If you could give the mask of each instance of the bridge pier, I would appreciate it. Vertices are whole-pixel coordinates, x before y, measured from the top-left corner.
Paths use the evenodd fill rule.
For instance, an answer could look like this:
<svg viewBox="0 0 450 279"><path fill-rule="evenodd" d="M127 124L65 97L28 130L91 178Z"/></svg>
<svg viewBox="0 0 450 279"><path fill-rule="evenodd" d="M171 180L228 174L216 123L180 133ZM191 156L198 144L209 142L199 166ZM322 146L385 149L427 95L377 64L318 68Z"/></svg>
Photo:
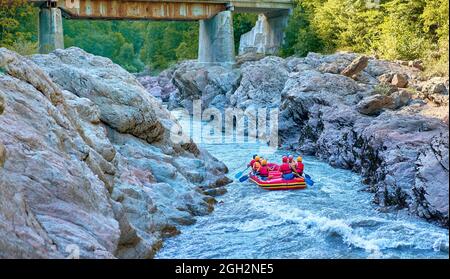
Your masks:
<svg viewBox="0 0 450 279"><path fill-rule="evenodd" d="M46 7L41 7L39 14L39 52L42 54L46 54L51 52L56 49L63 49L64 47L63 32L62 17L60 8Z"/></svg>
<svg viewBox="0 0 450 279"><path fill-rule="evenodd" d="M239 50L239 56L247 52L252 52L266 54L276 54L282 45L284 38L284 28L286 28L288 22L290 10L279 13L271 14L259 14L256 24L251 31L242 35L240 39Z"/></svg>
<svg viewBox="0 0 450 279"><path fill-rule="evenodd" d="M224 11L219 13L211 19L204 20L200 20L199 27L199 40L198 61L204 64L219 65L227 67L231 67L235 62L234 37L233 30L232 14L231 11Z"/></svg>

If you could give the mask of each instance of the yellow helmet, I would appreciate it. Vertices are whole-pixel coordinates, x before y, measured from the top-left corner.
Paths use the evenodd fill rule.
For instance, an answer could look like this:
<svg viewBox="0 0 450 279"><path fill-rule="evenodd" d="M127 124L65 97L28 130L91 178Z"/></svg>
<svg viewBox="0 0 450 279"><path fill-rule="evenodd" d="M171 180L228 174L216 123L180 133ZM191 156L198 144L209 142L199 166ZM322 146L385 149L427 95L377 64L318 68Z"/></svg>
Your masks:
<svg viewBox="0 0 450 279"><path fill-rule="evenodd" d="M261 164L263 165L267 165L267 160L262 160Z"/></svg>
<svg viewBox="0 0 450 279"><path fill-rule="evenodd" d="M255 161L259 161L260 159L259 155L258 157L257 155L255 158Z"/></svg>
<svg viewBox="0 0 450 279"><path fill-rule="evenodd" d="M302 157L300 155L298 158L297 156L297 161L300 162L302 162Z"/></svg>

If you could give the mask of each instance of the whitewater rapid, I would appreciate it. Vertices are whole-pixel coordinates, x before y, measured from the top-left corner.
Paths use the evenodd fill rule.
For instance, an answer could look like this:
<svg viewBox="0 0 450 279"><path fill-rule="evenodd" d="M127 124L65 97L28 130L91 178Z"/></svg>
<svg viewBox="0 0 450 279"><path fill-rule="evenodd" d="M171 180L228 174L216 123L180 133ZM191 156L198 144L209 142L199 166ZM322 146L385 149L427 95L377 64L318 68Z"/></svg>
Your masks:
<svg viewBox="0 0 450 279"><path fill-rule="evenodd" d="M337 169L312 157L304 157L305 170L315 181L315 185L304 190L290 191L264 191L248 181L243 183L235 182L226 186L228 191L225 195L215 198L219 201L211 215L198 217L194 225L181 227L181 235L166 239L162 248L156 256L158 258L295 258L305 259L332 258L449 258L449 237L448 230L409 214L406 210L383 212L372 201L373 195L365 191L366 186L362 184L360 176L347 170ZM253 154L260 153L264 147L253 143L230 143L208 144L199 144L226 164L230 170L229 177L233 179L235 174L245 168L245 164ZM270 160L278 162L287 151L278 150L274 153L264 155Z"/></svg>

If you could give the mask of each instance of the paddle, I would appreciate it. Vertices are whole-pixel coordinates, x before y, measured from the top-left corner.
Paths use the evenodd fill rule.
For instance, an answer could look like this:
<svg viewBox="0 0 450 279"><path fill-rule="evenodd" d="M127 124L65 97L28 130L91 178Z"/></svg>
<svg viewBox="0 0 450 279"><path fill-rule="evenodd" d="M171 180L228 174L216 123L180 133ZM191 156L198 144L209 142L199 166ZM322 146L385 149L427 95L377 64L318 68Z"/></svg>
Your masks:
<svg viewBox="0 0 450 279"><path fill-rule="evenodd" d="M250 166L246 166L248 167L246 169L242 171L237 173L235 176L236 179L240 178L242 175Z"/></svg>
<svg viewBox="0 0 450 279"><path fill-rule="evenodd" d="M310 186L313 186L314 184L314 182L309 175L305 173L304 175L306 183Z"/></svg>
<svg viewBox="0 0 450 279"><path fill-rule="evenodd" d="M239 179L240 182L242 182L246 181L249 177L248 175L245 175L240 178Z"/></svg>

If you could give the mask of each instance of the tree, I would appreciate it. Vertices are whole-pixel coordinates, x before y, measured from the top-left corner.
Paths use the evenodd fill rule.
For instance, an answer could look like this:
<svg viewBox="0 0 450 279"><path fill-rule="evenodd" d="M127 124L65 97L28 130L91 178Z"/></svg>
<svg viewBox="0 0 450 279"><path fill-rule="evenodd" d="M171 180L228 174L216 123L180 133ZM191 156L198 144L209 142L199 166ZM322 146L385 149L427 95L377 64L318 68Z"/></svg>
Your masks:
<svg viewBox="0 0 450 279"><path fill-rule="evenodd" d="M29 2L25 0L0 0L0 46L10 47L21 42L33 41L37 41L37 12Z"/></svg>

